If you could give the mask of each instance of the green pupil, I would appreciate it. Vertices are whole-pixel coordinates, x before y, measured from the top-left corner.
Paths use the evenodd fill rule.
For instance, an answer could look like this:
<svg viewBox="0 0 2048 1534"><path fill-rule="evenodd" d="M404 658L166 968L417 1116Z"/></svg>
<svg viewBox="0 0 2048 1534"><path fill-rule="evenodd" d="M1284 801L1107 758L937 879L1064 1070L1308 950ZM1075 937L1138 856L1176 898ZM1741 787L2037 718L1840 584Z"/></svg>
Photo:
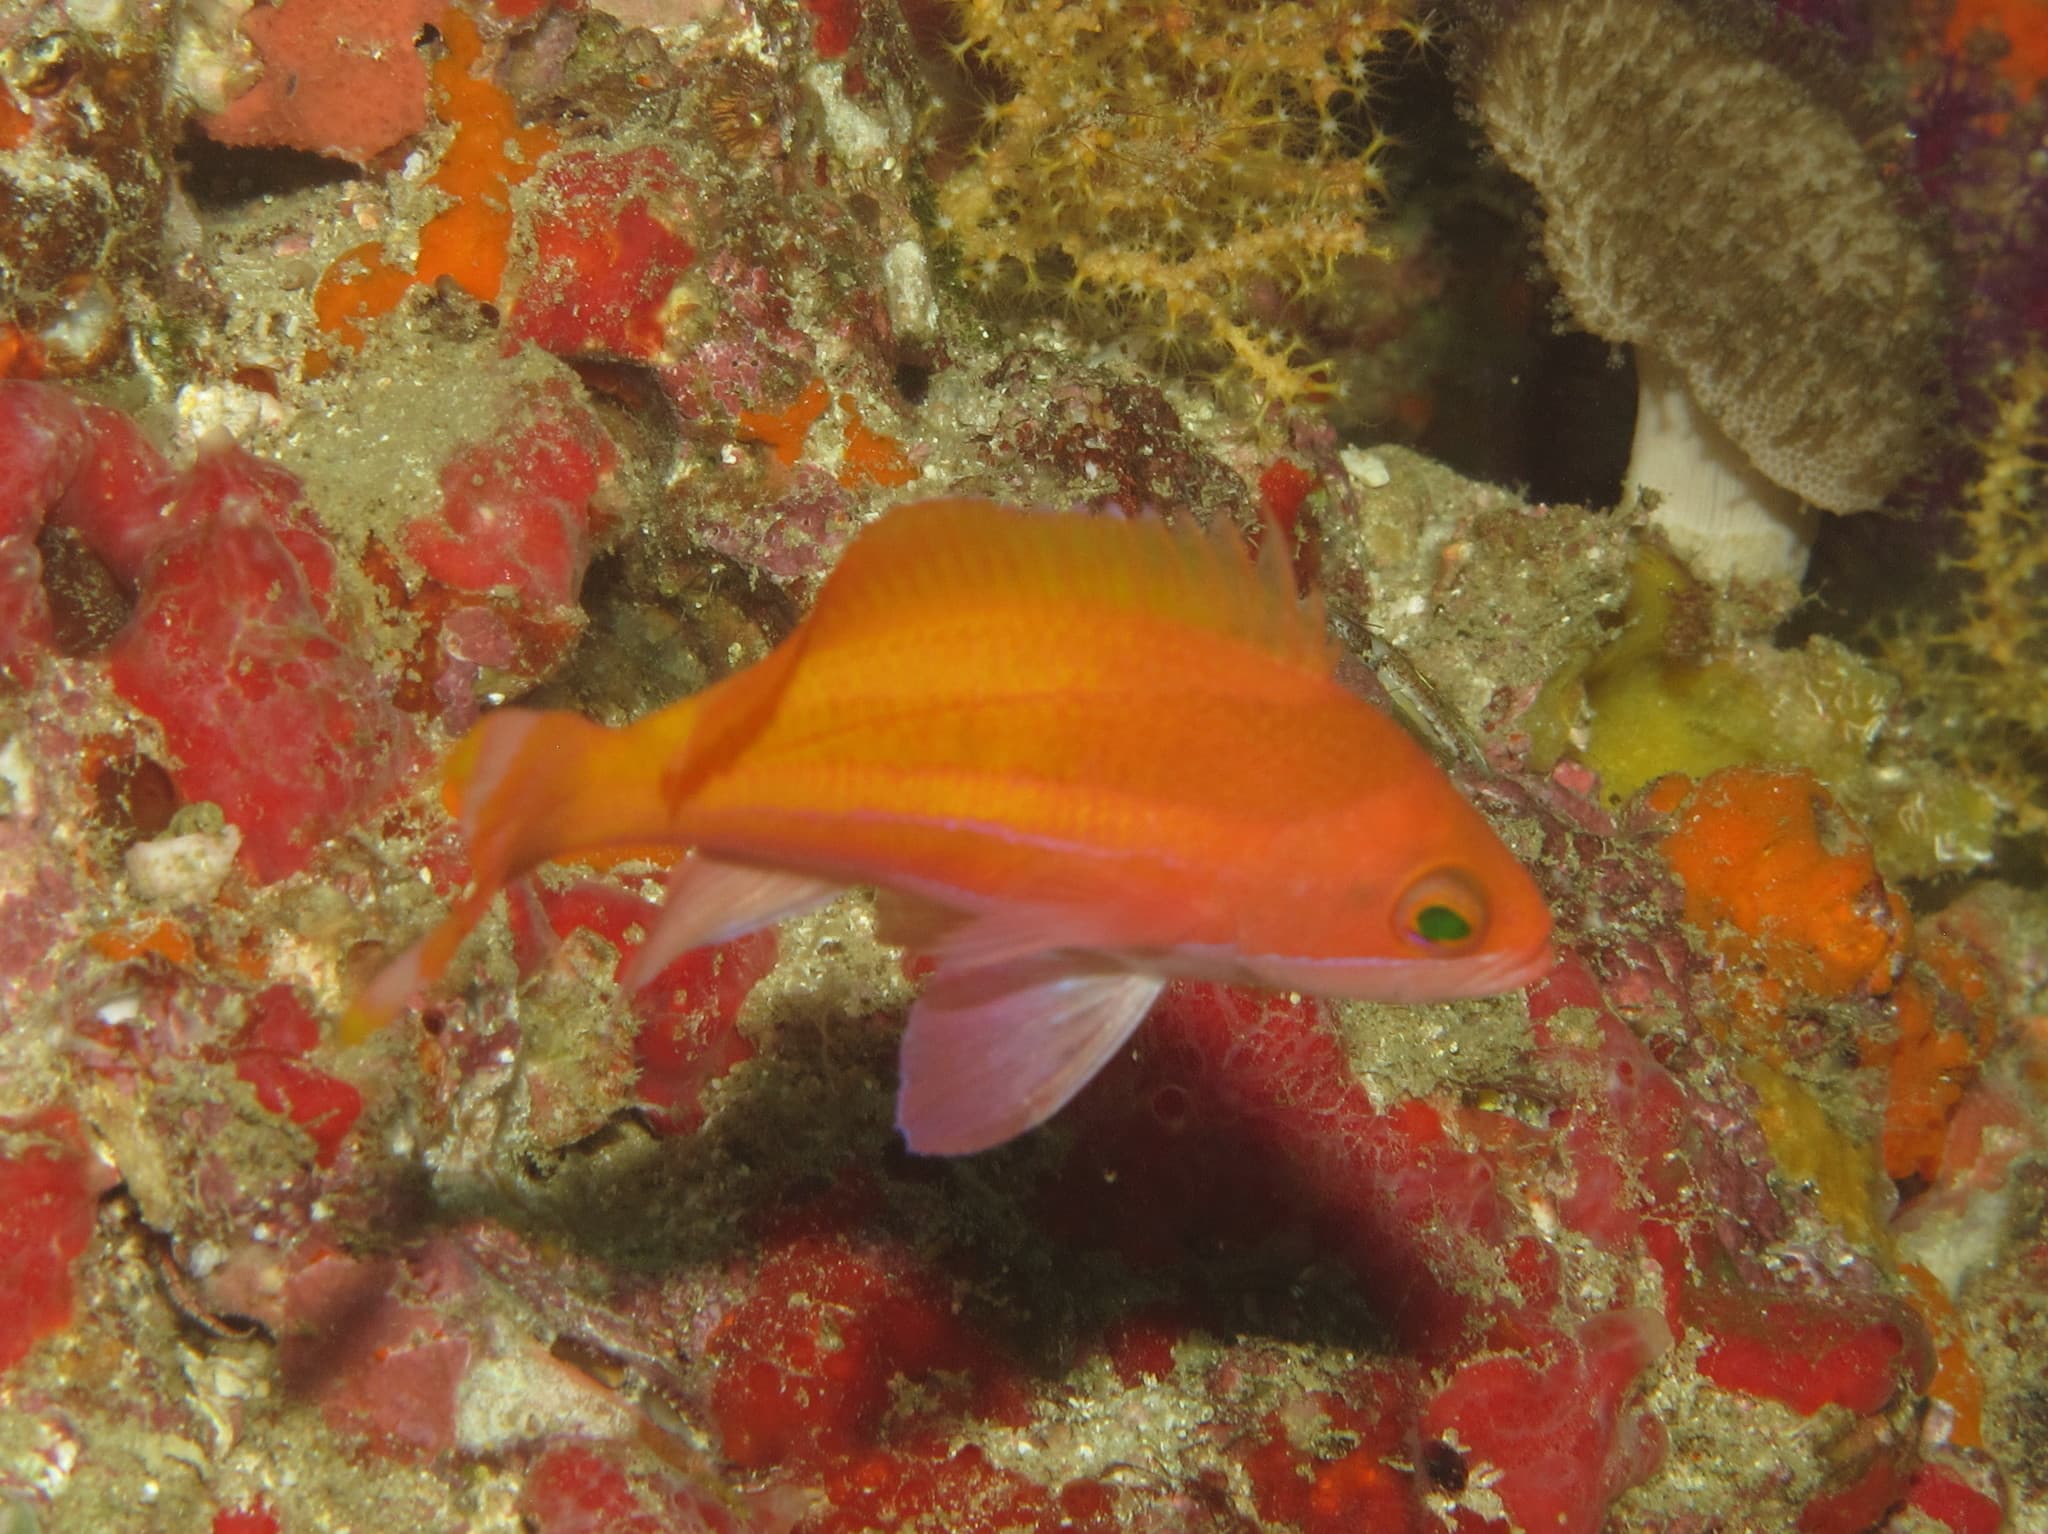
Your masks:
<svg viewBox="0 0 2048 1534"><path fill-rule="evenodd" d="M1433 944L1456 943L1469 938L1473 931L1471 923L1457 911L1445 905L1431 905L1420 909L1415 918L1414 929L1421 938Z"/></svg>

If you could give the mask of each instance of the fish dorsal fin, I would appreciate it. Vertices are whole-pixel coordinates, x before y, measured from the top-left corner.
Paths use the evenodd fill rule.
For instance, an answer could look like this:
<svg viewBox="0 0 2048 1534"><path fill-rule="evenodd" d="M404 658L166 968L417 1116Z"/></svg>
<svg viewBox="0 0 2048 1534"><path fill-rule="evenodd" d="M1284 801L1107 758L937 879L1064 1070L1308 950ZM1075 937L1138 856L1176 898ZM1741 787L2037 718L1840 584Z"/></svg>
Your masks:
<svg viewBox="0 0 2048 1534"><path fill-rule="evenodd" d="M1328 675L1335 665L1320 598L1298 594L1280 536L1269 536L1256 559L1226 521L1205 529L1186 516L1173 525L1153 516L1125 518L1024 510L982 500L948 499L910 503L892 509L851 545L821 592L809 623L821 643L829 630L834 643L874 624L893 624L904 612L1025 604L1163 619L1238 642L1291 666Z"/></svg>

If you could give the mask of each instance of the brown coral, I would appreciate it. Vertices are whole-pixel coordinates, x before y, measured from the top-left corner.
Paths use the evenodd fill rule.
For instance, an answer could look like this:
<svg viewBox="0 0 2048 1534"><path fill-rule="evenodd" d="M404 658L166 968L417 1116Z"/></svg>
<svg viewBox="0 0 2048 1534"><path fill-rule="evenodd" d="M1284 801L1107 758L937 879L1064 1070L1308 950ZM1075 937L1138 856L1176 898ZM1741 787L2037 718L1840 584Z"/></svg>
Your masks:
<svg viewBox="0 0 2048 1534"><path fill-rule="evenodd" d="M1323 377L1289 324L1288 307L1328 280L1339 261L1368 252L1367 219L1381 180L1375 162L1385 143L1363 111L1374 60L1396 31L1416 31L1406 0L1296 0L1248 9L1213 0L1109 0L1099 8L1042 0L962 0L963 50L1005 83L1010 94L987 105L975 158L939 189L939 223L956 243L968 279L1010 302L1031 295L1063 303L1080 328L1099 337L1127 333L1172 360L1251 386L1264 401L1286 405L1316 391Z"/></svg>
<svg viewBox="0 0 2048 1534"><path fill-rule="evenodd" d="M1924 458L1937 391L1941 275L1929 245L1893 203L1880 172L1846 121L1792 75L1708 29L1679 0L1531 0L1483 38L1473 99L1493 146L1542 196L1545 252L1577 320L1601 337L1650 349L1677 366L1698 404L1767 478L1817 506L1844 512L1875 506Z"/></svg>

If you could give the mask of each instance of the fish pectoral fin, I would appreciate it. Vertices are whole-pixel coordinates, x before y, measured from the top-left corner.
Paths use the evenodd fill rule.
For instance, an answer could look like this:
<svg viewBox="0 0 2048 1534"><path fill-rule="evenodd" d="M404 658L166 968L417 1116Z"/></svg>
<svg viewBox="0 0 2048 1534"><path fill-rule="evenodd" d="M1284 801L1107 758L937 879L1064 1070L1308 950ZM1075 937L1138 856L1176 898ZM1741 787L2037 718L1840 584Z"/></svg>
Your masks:
<svg viewBox="0 0 2048 1534"><path fill-rule="evenodd" d="M875 934L879 942L919 953L929 953L942 948L951 937L973 920L971 916L941 902L887 887L878 887L874 892Z"/></svg>
<svg viewBox="0 0 2048 1534"><path fill-rule="evenodd" d="M827 904L845 888L841 883L812 876L716 860L693 853L677 862L670 873L664 904L644 942L621 973L620 982L629 993L650 982L673 961L693 949L724 942Z"/></svg>
<svg viewBox="0 0 2048 1534"><path fill-rule="evenodd" d="M983 912L966 911L939 899L883 887L876 890L876 934L881 941L935 958L947 970L960 973L985 971L1027 960L1043 960L1050 952L1084 945L1096 929L1078 901L1072 905L1003 903Z"/></svg>
<svg viewBox="0 0 2048 1534"><path fill-rule="evenodd" d="M997 1145L1041 1123L1072 1098L1128 1039L1149 1010L1164 983L1159 977L1118 971L1077 969L1077 956L1040 954L1006 963L938 971L911 1010L902 1044L897 1123L911 1151L923 1154L965 1154Z"/></svg>

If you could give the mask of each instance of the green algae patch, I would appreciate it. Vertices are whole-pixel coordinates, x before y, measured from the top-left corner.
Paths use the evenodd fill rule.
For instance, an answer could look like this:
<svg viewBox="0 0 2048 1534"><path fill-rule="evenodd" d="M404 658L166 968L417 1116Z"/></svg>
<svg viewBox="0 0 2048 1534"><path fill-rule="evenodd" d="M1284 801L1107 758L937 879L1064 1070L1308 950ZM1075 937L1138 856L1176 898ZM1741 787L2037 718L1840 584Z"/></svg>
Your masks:
<svg viewBox="0 0 2048 1534"><path fill-rule="evenodd" d="M1873 834L1880 864L1889 878L1923 877L1976 866L1990 858L1997 805L1980 787L1944 771L1902 722L1900 679L1836 641L1817 636L1796 650L1729 635L1728 614L1673 554L1652 540L1639 545L1620 630L1607 645L1555 672L1525 717L1534 762L1546 767L1569 755L1598 772L1606 799L1622 803L1666 773L1696 778L1735 765L1796 765L1811 769Z"/></svg>

